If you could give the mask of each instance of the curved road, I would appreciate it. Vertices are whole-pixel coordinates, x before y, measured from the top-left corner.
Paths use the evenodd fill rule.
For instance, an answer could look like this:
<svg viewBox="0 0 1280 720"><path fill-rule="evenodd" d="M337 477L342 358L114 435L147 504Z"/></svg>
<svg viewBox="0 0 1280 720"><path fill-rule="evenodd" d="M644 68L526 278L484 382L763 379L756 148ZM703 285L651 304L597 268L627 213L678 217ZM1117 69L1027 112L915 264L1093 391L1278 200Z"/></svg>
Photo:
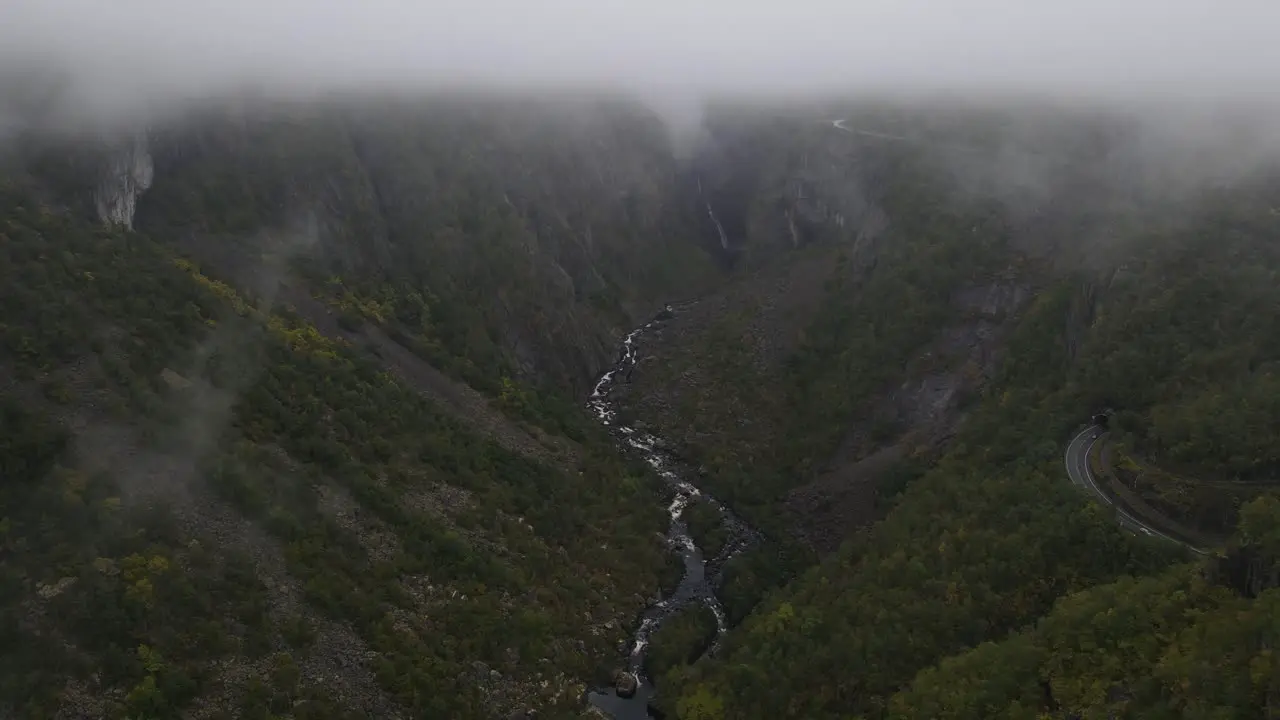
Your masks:
<svg viewBox="0 0 1280 720"><path fill-rule="evenodd" d="M1202 555L1208 555L1206 551L1164 533L1135 516L1119 505L1099 487L1090 467L1089 458L1096 443L1107 435L1107 431L1099 425L1093 425L1084 429L1072 439L1066 450L1064 458L1068 474L1073 484L1087 490L1104 503L1116 509L1117 521L1122 527L1134 532L1161 538L1167 541L1178 544L1195 553Z"/></svg>
<svg viewBox="0 0 1280 720"><path fill-rule="evenodd" d="M829 121L833 128L841 130L849 133L889 140L904 141L909 141L912 139L907 137L857 128L852 128L845 125L848 119L838 119Z"/></svg>
<svg viewBox="0 0 1280 720"><path fill-rule="evenodd" d="M1095 444L1108 434L1105 429L1097 425L1091 425L1083 430L1072 439L1066 450L1064 459L1068 474L1073 484L1087 490L1105 504L1115 509L1117 522L1123 527L1133 532L1155 537L1180 545L1197 554L1206 556L1208 552L1164 533L1140 519L1118 504L1099 487L1089 465L1089 458ZM835 129L848 133L895 141L910 141L911 138L847 126L848 118L826 120Z"/></svg>

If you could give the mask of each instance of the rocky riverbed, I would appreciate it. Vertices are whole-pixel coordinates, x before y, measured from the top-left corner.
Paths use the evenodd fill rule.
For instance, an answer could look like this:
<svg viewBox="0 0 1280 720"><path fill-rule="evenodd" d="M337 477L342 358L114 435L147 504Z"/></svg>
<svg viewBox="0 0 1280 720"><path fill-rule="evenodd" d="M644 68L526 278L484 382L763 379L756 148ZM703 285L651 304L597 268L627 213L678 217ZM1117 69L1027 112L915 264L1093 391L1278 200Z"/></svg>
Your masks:
<svg viewBox="0 0 1280 720"><path fill-rule="evenodd" d="M648 706L655 689L645 674L645 654L653 633L674 613L695 602L708 607L716 616L718 637L726 631L725 615L716 594L726 562L756 541L758 534L721 504L687 480L689 471L663 440L643 430L619 422L617 410L609 394L618 382L626 382L640 358L644 337L674 318L677 310L668 305L658 316L625 337L615 364L598 379L587 406L627 452L635 453L663 478L674 493L667 508L671 520L667 536L668 546L682 558L685 572L675 590L649 606L641 615L628 651L626 666L619 671L614 687L589 693L588 702L619 720L645 720L651 716ZM707 558L693 540L683 515L690 502L700 498L709 502L721 513L728 539L714 558Z"/></svg>

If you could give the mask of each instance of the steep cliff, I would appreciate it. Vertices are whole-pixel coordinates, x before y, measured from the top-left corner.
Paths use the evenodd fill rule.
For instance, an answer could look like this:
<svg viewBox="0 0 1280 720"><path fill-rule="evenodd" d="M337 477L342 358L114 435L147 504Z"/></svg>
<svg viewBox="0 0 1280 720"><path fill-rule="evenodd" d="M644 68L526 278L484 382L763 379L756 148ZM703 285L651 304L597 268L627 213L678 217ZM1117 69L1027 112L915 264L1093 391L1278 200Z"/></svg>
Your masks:
<svg viewBox="0 0 1280 720"><path fill-rule="evenodd" d="M698 177L700 190L723 224L730 247L738 261L753 269L785 256L786 252L814 243L867 242L883 231L885 222L878 200L893 162L894 147L878 143L856 143L810 109L784 114L755 107L713 106L706 117L707 139L691 163L691 171Z"/></svg>
<svg viewBox="0 0 1280 720"><path fill-rule="evenodd" d="M854 135L815 114L768 115L734 112L711 117L711 144L694 162L705 192L734 238L735 276L728 285L680 313L653 356L643 362L630 392L635 412L679 439L708 475L708 483L733 501L755 507L766 523L788 506L809 539L828 551L854 527L874 517L875 475L906 457L934 451L953 433L965 403L977 395L998 364L1002 335L1030 299L1042 272L1013 241L1017 229L992 199L966 195L952 177L937 171L927 147Z"/></svg>
<svg viewBox="0 0 1280 720"><path fill-rule="evenodd" d="M155 130L156 186L139 207L139 227L155 235L180 237L195 254L219 235L256 233L265 227L285 228L305 217L319 239L306 267L320 281L336 276L351 292L390 303L393 316L419 315L404 329L452 358L470 382L493 382L504 375L579 392L608 360L621 329L674 294L689 295L715 277L716 267L698 243L686 200L677 194L676 168L661 122L641 108L617 101L572 98L559 102L507 99L440 99L427 102L383 100L331 104L257 105L210 114ZM404 304L407 292L425 298L429 316Z"/></svg>
<svg viewBox="0 0 1280 720"><path fill-rule="evenodd" d="M151 186L154 172L153 162L148 149L146 131L142 130L122 141L110 144L105 150L107 158L94 194L94 201L98 216L102 222L132 228L139 197Z"/></svg>

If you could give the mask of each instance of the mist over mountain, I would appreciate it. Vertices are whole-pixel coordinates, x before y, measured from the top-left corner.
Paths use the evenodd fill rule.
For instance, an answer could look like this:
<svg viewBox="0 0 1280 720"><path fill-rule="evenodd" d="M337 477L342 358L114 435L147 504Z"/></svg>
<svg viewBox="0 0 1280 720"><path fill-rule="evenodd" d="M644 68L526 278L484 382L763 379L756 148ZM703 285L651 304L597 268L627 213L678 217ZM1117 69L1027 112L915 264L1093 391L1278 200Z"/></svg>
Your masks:
<svg viewBox="0 0 1280 720"><path fill-rule="evenodd" d="M792 96L826 92L1011 92L1070 97L1108 96L1112 99L1265 97L1276 78L1280 57L1267 31L1280 19L1280 11L1266 3L1133 0L1027 4L1000 0L966 0L941 7L922 0L836 4L809 0L788 4L759 3L747 6L720 0L689 4L663 0L650 3L493 0L425 3L271 0L263 3L138 0L119 7L81 0L16 0L8 5L0 42L6 66L64 69L92 107L121 110L121 100L197 97L245 83L298 92L378 88L583 86L634 91Z"/></svg>
<svg viewBox="0 0 1280 720"><path fill-rule="evenodd" d="M495 718L740 720L786 718L1262 717L1280 695L1273 653L1280 585L1280 95L1279 9L1263 2L733 2L399 1L8 0L0 33L0 648L0 718Z"/></svg>
<svg viewBox="0 0 1280 720"><path fill-rule="evenodd" d="M973 179L972 186L1050 197L1067 143L1076 143L1037 120L1057 111L1099 117L1130 138L1105 158L1096 175L1106 181L1181 189L1250 172L1280 148L1280 108L1269 89L1280 77L1280 54L1264 30L1280 20L1280 12L1264 3L1147 2L1022 3L970 0L939 7L924 2L837 4L809 1L792 4L675 3L478 2L436 2L414 7L394 2L133 2L123 8L76 0L18 0L9 6L0 44L0 133L28 127L78 132L129 131L226 98L314 99L431 94L622 95L636 97L664 117L675 153L687 157L706 137L702 123L707 102L726 98L828 115L832 121L848 111L847 99L940 107L1011 107L1027 109L968 146L934 147L953 156L946 164Z"/></svg>

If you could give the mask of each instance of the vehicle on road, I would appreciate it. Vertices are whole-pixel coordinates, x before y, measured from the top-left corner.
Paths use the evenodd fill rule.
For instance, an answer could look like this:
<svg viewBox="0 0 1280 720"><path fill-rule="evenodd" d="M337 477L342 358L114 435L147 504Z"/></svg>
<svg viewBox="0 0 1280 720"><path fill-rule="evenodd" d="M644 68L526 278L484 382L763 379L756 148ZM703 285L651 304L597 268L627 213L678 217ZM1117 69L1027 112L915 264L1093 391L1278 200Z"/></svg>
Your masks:
<svg viewBox="0 0 1280 720"><path fill-rule="evenodd" d="M1089 456L1093 447L1107 432L1106 426L1095 423L1098 418L1110 415L1110 411L1093 416L1095 422L1093 426L1082 429L1069 444L1064 458L1067 468L1067 473L1072 483L1087 490L1098 500L1116 509L1118 523L1136 533L1139 532L1148 537L1159 537L1170 542L1176 543L1199 555L1206 555L1207 551L1196 547L1186 541L1172 537L1149 527L1121 507L1099 487L1090 468Z"/></svg>

